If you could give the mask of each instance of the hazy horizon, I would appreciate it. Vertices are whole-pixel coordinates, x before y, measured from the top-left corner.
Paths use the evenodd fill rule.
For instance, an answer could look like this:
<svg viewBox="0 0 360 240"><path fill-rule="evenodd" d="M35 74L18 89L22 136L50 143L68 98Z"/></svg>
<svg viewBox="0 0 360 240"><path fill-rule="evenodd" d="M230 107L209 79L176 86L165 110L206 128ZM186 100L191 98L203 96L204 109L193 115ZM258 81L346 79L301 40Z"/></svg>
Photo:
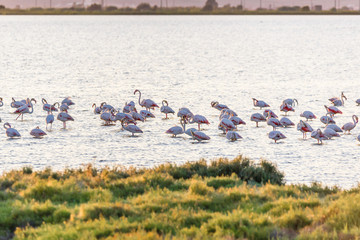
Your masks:
<svg viewBox="0 0 360 240"><path fill-rule="evenodd" d="M337 8L347 7L355 10L359 9L359 0L336 0L332 1L324 0L257 0L253 1L247 0L217 0L220 7L229 4L235 6L243 4L246 9L250 10L254 10L260 7L260 1L262 1L262 8L275 9L282 6L307 6L322 5L323 10L328 10L334 7L336 1ZM75 4L82 4L84 1L85 7L95 3L101 4L101 0L28 0L0 0L0 5L3 5L8 8L31 8L33 7L50 8L50 1L53 8L62 8L71 7ZM162 1L162 7L201 7L205 5L206 0L124 0L120 1L114 0L104 0L104 6L131 7L135 7L141 3L148 3L153 6L155 5L160 6Z"/></svg>

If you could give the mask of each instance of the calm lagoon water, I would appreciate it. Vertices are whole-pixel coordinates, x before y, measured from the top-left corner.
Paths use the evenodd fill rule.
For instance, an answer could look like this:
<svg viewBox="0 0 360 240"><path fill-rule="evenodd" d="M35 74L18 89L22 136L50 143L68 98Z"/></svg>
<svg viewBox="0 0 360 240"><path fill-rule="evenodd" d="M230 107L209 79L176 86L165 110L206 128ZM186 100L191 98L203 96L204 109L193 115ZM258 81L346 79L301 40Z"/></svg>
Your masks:
<svg viewBox="0 0 360 240"><path fill-rule="evenodd" d="M91 163L98 166L122 164L126 166L149 167L166 162L181 163L205 158L209 160L219 157L233 158L241 153L257 161L262 158L275 162L285 174L287 183L309 183L315 181L348 188L360 182L360 144L355 140L360 131L359 126L350 134L317 146L314 139L302 140L302 134L293 128L281 130L288 138L275 145L266 135L272 128L263 123L256 129L254 123L249 121L250 115L259 111L252 106L252 97L265 100L278 115L281 101L287 98L298 98L299 105L289 118L294 122L298 122L302 111L311 110L319 117L325 114L324 104L329 104L328 97L339 96L342 90L349 99L342 108L344 115L334 117L339 126L350 121L353 114L360 114L360 107L355 106L355 100L360 97L360 34L360 18L356 16L0 16L0 96L4 98L5 105L0 108L0 116L3 122L9 121L22 135L22 139L10 140L6 138L4 128L0 136L0 171L7 171L29 165L39 169L49 166L56 170ZM157 109L155 119L138 125L145 133L135 138L130 138L129 133L122 131L120 124L109 127L103 126L99 116L94 114L90 105L104 101L121 109L126 101L137 100L132 92L139 88L145 98L150 98L159 104L166 98L174 111L186 105L193 113L206 116L211 124L204 127L204 132L212 138L208 143L197 144L186 137L172 138L163 132L179 122L175 116L166 121ZM69 95L76 103L69 113L76 119L68 124L69 130L61 130L62 122L55 122L52 130L45 139L32 139L28 132L37 125L44 129L46 113L42 110L41 97L51 102L59 101ZM244 140L230 143L217 129L219 111L210 107L210 102L215 100L226 104L238 113L248 124L238 129ZM10 105L12 97L19 99L33 97L38 100L33 114L24 116L24 122L16 121ZM310 123L314 129L323 126L318 119Z"/></svg>

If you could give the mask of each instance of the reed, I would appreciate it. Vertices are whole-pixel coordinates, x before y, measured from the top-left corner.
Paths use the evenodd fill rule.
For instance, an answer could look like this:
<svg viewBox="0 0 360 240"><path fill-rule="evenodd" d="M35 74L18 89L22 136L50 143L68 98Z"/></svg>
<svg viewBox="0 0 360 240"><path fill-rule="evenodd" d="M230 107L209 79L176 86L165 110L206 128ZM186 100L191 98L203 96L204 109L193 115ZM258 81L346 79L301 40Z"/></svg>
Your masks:
<svg viewBox="0 0 360 240"><path fill-rule="evenodd" d="M325 187L320 184L306 185L284 185L284 176L271 162L263 161L257 164L241 155L232 160L222 158L212 161L200 160L179 165L165 164L148 169L125 168L120 166L98 169L90 165L75 169L66 169L62 171L54 171L47 169L36 171L28 167L4 173L0 178L0 235L2 239L164 239L320 239L356 239L360 234L360 186L349 190L343 190L336 187Z"/></svg>

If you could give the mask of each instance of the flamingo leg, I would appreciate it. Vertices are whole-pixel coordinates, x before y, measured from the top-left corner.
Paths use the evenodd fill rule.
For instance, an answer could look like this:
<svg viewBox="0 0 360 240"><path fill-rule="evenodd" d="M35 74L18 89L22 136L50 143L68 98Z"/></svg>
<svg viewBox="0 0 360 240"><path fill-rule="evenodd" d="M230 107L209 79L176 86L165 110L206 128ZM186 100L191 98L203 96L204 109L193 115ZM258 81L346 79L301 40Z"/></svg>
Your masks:
<svg viewBox="0 0 360 240"><path fill-rule="evenodd" d="M200 122L198 125L198 129L200 132Z"/></svg>
<svg viewBox="0 0 360 240"><path fill-rule="evenodd" d="M258 127L258 122L256 122L256 127Z"/></svg>
<svg viewBox="0 0 360 240"><path fill-rule="evenodd" d="M23 114L21 114L21 119L23 122Z"/></svg>
<svg viewBox="0 0 360 240"><path fill-rule="evenodd" d="M66 129L66 122L64 120L63 124L63 128Z"/></svg>
<svg viewBox="0 0 360 240"><path fill-rule="evenodd" d="M20 117L21 113L20 113L16 119L16 120Z"/></svg>
<svg viewBox="0 0 360 240"><path fill-rule="evenodd" d="M168 119L167 114L166 112L166 118L164 119Z"/></svg>

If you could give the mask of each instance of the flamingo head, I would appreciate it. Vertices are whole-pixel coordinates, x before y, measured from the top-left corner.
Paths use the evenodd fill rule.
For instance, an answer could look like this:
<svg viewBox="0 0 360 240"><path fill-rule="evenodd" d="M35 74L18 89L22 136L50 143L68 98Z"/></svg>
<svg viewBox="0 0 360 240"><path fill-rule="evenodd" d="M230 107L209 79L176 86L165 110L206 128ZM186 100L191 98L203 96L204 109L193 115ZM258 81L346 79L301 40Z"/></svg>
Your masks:
<svg viewBox="0 0 360 240"><path fill-rule="evenodd" d="M30 102L34 102L36 104L37 103L36 99L32 98L31 98Z"/></svg>
<svg viewBox="0 0 360 240"><path fill-rule="evenodd" d="M93 102L92 108L95 107L96 109L96 104L94 103Z"/></svg>
<svg viewBox="0 0 360 240"><path fill-rule="evenodd" d="M134 92L134 96L136 93L137 92L141 93L140 92L137 88Z"/></svg>
<svg viewBox="0 0 360 240"><path fill-rule="evenodd" d="M5 129L11 128L11 125L7 122L3 125Z"/></svg>
<svg viewBox="0 0 360 240"><path fill-rule="evenodd" d="M47 100L43 98L42 97L42 102L43 104L47 104Z"/></svg>

